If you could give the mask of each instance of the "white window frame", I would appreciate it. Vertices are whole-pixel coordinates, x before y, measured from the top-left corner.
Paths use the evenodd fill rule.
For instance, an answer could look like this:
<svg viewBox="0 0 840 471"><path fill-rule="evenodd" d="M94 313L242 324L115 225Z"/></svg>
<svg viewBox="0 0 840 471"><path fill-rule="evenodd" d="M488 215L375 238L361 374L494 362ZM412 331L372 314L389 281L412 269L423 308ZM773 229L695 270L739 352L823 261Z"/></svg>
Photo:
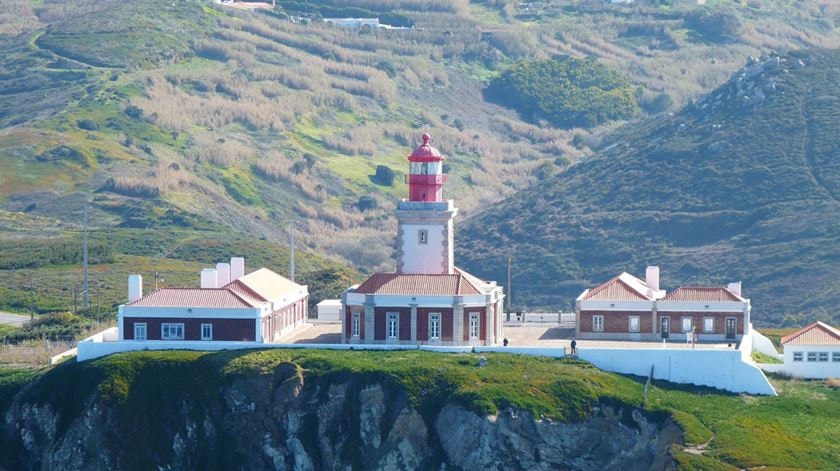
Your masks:
<svg viewBox="0 0 840 471"><path fill-rule="evenodd" d="M796 362L802 362L804 358L804 355L802 351L797 351L793 352L793 361Z"/></svg>
<svg viewBox="0 0 840 471"><path fill-rule="evenodd" d="M441 336L441 327L442 317L440 313L429 313L429 327L428 331L429 335L429 340L440 340Z"/></svg>
<svg viewBox="0 0 840 471"><path fill-rule="evenodd" d="M829 352L818 352L818 362L828 362L829 360Z"/></svg>
<svg viewBox="0 0 840 471"><path fill-rule="evenodd" d="M213 323L201 323L201 340L213 340Z"/></svg>
<svg viewBox="0 0 840 471"><path fill-rule="evenodd" d="M146 341L148 338L148 334L147 323L139 323L135 322L133 325L134 331L134 341ZM142 336L138 334L138 328L142 328Z"/></svg>
<svg viewBox="0 0 840 471"><path fill-rule="evenodd" d="M685 333L692 332L694 328L694 324L693 317L682 317L681 320L681 332Z"/></svg>
<svg viewBox="0 0 840 471"><path fill-rule="evenodd" d="M636 333L640 332L640 316L629 316L628 319L628 332L632 333ZM635 329L634 326L634 320L635 322Z"/></svg>
<svg viewBox="0 0 840 471"><path fill-rule="evenodd" d="M703 322L703 332L706 333L714 333L715 329L715 318L713 317L704 317Z"/></svg>
<svg viewBox="0 0 840 471"><path fill-rule="evenodd" d="M840 351L835 351L833 352L832 353L832 362L840 362Z"/></svg>
<svg viewBox="0 0 840 471"><path fill-rule="evenodd" d="M386 328L387 332L386 333L388 339L398 339L399 333L399 314L395 312L388 312L386 317L387 321Z"/></svg>
<svg viewBox="0 0 840 471"><path fill-rule="evenodd" d="M352 337L356 337L356 338L360 337L360 312L353 312L351 316L351 333Z"/></svg>
<svg viewBox="0 0 840 471"><path fill-rule="evenodd" d="M593 315L592 320L592 328L593 332L603 332L604 330L604 316L602 315Z"/></svg>
<svg viewBox="0 0 840 471"><path fill-rule="evenodd" d="M420 229L419 231L418 229L418 243L423 245L428 244L428 230L424 229Z"/></svg>
<svg viewBox="0 0 840 471"><path fill-rule="evenodd" d="M817 360L817 352L807 352L807 361L810 362L816 362Z"/></svg>
<svg viewBox="0 0 840 471"><path fill-rule="evenodd" d="M470 339L474 340L479 338L479 330L480 322L478 313L471 313L469 319L469 329Z"/></svg>
<svg viewBox="0 0 840 471"><path fill-rule="evenodd" d="M161 340L184 340L184 323L161 323Z"/></svg>

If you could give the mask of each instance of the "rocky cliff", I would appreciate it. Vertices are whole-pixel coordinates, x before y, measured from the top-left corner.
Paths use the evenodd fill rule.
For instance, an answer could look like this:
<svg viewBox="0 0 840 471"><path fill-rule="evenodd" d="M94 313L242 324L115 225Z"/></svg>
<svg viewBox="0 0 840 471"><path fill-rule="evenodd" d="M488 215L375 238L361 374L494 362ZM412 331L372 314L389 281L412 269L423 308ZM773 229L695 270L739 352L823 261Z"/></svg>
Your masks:
<svg viewBox="0 0 840 471"><path fill-rule="evenodd" d="M73 365L43 375L22 388L8 405L2 419L2 465L11 469L207 469L482 469L674 469L668 447L681 441L682 431L664 414L654 414L616 400L602 399L592 404L585 416L566 422L535 416L530 411L514 406L500 407L493 416L484 414L437 379L414 391L390 375L348 372L310 373L299 364L283 361L258 370L227 374L222 382L196 365L146 365L124 374L91 375L91 367Z"/></svg>

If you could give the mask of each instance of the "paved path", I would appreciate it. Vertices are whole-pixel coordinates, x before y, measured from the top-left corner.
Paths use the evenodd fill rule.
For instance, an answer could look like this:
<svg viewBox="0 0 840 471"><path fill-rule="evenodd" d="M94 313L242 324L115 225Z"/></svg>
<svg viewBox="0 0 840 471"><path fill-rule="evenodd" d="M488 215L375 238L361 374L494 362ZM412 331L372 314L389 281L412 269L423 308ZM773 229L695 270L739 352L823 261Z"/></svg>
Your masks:
<svg viewBox="0 0 840 471"><path fill-rule="evenodd" d="M5 324L17 326L19 327L30 320L30 316L26 315L21 315L4 312L0 311L0 324Z"/></svg>

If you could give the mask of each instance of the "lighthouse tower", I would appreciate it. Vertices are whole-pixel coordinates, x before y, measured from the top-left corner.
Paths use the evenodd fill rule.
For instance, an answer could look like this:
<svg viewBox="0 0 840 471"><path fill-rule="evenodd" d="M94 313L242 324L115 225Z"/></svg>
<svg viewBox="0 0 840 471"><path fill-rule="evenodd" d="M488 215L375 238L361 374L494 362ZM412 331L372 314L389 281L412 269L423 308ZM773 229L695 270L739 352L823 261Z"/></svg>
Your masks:
<svg viewBox="0 0 840 471"><path fill-rule="evenodd" d="M409 199L399 201L396 212L399 223L398 235L397 272L403 274L454 274L454 245L453 220L457 212L452 200L444 201L442 191L447 176L442 172L444 158L437 149L431 146L429 133L422 135L423 143L408 156L409 166L409 173L406 178L409 186Z"/></svg>

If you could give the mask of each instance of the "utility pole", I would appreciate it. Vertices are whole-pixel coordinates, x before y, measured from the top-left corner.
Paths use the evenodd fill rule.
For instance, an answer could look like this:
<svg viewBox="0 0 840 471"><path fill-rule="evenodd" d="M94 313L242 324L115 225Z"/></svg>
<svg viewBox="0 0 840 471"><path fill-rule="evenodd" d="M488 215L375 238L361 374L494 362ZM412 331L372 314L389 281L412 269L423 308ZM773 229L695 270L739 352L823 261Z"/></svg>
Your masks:
<svg viewBox="0 0 840 471"><path fill-rule="evenodd" d="M507 310L509 314L512 310L512 297L511 276L511 272L512 256L509 256L508 260L507 275L507 299L508 308Z"/></svg>
<svg viewBox="0 0 840 471"><path fill-rule="evenodd" d="M30 321L35 319L34 318L34 297L33 282L33 278L31 274L29 275L29 279L30 305Z"/></svg>
<svg viewBox="0 0 840 471"><path fill-rule="evenodd" d="M83 289L82 307L85 311L90 309L89 294L88 261L88 197L86 193L85 197L84 214L83 252Z"/></svg>
<svg viewBox="0 0 840 471"><path fill-rule="evenodd" d="M290 277L291 281L295 282L295 233L294 224L293 222L289 224L290 240Z"/></svg>

